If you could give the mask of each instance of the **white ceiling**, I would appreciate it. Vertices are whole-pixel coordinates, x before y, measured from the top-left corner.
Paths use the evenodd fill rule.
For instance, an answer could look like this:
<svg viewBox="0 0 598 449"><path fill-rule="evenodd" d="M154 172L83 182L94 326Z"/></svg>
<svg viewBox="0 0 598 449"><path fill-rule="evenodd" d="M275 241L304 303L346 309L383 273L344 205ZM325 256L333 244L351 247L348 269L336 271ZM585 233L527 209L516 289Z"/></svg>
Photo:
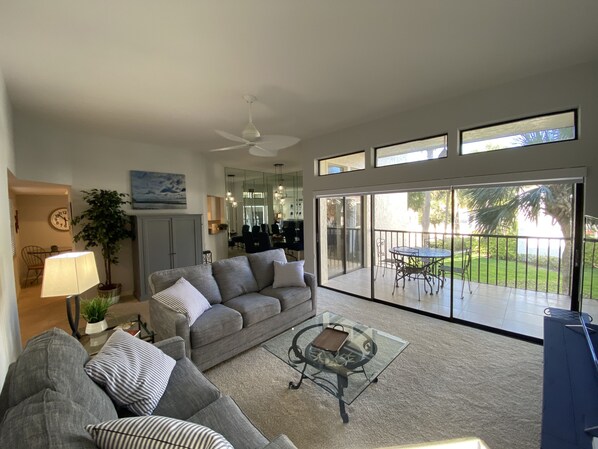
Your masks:
<svg viewBox="0 0 598 449"><path fill-rule="evenodd" d="M297 136L303 140L405 110L527 76L598 59L598 0L345 0L87 0L0 0L0 65L13 106L126 137L192 148L201 151L234 144L213 133L218 128L238 135L248 119L243 94L257 95L253 120L262 133ZM274 162L284 162L289 169L298 168L300 145L281 151L277 159L250 157L245 149L209 154L229 166L271 170Z"/></svg>

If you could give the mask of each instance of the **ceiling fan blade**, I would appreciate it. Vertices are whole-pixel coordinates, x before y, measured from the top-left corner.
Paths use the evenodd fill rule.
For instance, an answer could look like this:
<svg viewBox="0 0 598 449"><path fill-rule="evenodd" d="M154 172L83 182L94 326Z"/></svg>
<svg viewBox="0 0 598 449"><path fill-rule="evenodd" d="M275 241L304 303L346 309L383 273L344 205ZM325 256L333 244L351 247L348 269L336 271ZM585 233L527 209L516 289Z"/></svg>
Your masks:
<svg viewBox="0 0 598 449"><path fill-rule="evenodd" d="M211 149L210 152L214 152L225 151L243 148L247 147L247 144L240 144L242 145L238 145L220 148L215 149Z"/></svg>
<svg viewBox="0 0 598 449"><path fill-rule="evenodd" d="M220 136L233 141L243 143L248 145L249 141L243 138L224 131L219 130L215 130L216 133L220 135Z"/></svg>
<svg viewBox="0 0 598 449"><path fill-rule="evenodd" d="M271 150L263 148L262 147L257 145L254 145L249 148L249 153L252 155L262 157L273 157L277 156L278 152L274 150Z"/></svg>
<svg viewBox="0 0 598 449"><path fill-rule="evenodd" d="M262 135L260 140L257 142L259 146L266 150L274 150L274 151L286 148L296 144L301 140L296 137L280 135Z"/></svg>

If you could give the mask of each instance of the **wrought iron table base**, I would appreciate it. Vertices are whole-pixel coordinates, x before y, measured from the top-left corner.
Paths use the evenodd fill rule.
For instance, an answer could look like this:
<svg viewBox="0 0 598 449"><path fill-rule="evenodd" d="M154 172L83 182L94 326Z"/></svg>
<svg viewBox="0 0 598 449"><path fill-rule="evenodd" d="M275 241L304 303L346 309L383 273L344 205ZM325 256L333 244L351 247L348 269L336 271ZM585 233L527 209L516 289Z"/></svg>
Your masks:
<svg viewBox="0 0 598 449"><path fill-rule="evenodd" d="M335 385L327 379L317 376L321 371L312 376L312 381L329 392L338 399L340 415L345 424L349 422L349 417L345 407L345 402L341 399L343 394L344 389L348 387L348 377L338 374L337 375L337 384ZM289 382L288 388L294 390L299 389L304 379L310 378L304 374L307 367L308 363L304 363L304 365L299 382L296 383L292 381ZM378 376L372 380L372 383L378 383ZM365 370L359 371L369 378ZM328 385L323 384L324 381Z"/></svg>

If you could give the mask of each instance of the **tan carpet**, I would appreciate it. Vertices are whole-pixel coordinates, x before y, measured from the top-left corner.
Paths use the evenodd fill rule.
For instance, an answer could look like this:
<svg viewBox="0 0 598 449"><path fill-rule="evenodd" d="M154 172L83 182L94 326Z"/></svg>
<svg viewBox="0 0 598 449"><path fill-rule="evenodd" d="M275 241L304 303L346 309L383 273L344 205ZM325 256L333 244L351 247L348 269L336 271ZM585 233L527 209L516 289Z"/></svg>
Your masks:
<svg viewBox="0 0 598 449"><path fill-rule="evenodd" d="M226 394L231 395L252 421L269 439L281 433L287 434L300 449L337 448L370 448L471 436L481 437L492 449L538 449L540 438L542 376L542 347L528 343L369 302L320 288L319 312L328 310L404 338L411 344L380 377L379 382L370 386L347 408L350 418L348 425L341 422L336 398L307 380L298 391L287 389L289 380L298 380L299 374L261 347L254 348L206 372L207 376Z"/></svg>

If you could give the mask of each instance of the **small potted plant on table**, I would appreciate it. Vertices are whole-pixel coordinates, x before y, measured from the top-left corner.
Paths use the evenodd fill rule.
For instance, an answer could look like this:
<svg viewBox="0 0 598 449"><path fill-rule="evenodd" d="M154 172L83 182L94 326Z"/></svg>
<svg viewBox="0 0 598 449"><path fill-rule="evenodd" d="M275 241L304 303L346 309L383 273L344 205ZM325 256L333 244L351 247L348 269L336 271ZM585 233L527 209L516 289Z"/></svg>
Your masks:
<svg viewBox="0 0 598 449"><path fill-rule="evenodd" d="M111 300L107 298L95 297L81 302L81 315L87 322L85 333L89 335L95 334L104 331L108 327L106 319L105 319L108 313L108 309L112 304Z"/></svg>

